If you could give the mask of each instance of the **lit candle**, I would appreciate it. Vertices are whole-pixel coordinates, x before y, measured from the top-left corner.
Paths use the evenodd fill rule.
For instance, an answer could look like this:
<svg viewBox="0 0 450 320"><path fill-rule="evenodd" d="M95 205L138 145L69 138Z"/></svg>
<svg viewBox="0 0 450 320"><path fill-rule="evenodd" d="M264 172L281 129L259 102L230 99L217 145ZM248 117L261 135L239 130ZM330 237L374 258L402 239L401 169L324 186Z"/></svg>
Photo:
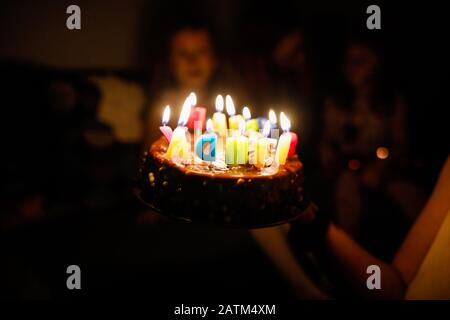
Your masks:
<svg viewBox="0 0 450 320"><path fill-rule="evenodd" d="M280 124L283 131L283 133L280 137L278 143L277 150L276 148L275 161L280 165L284 165L286 161L290 147L291 141L291 135L289 131L290 127L290 122L283 112L281 112L280 117Z"/></svg>
<svg viewBox="0 0 450 320"><path fill-rule="evenodd" d="M256 118L258 123L259 128L264 128L265 123L267 122L267 118L263 117L258 117Z"/></svg>
<svg viewBox="0 0 450 320"><path fill-rule="evenodd" d="M276 113L271 109L269 112L269 119L271 126L272 129L276 129L277 127L277 120Z"/></svg>
<svg viewBox="0 0 450 320"><path fill-rule="evenodd" d="M187 131L186 123L189 117L192 106L192 96L188 96L184 103L181 111L177 128L174 131L169 145L165 157L167 159L173 159L179 158L183 160L189 160L189 152L190 146L186 137Z"/></svg>
<svg viewBox="0 0 450 320"><path fill-rule="evenodd" d="M245 127L245 120L242 119L240 123L239 124L239 135L237 138L237 164L246 164L248 161L248 150L249 140L245 135L244 137Z"/></svg>
<svg viewBox="0 0 450 320"><path fill-rule="evenodd" d="M196 93L191 92L189 96L191 100L192 104L192 108L187 125L189 129L198 129L203 130L205 126L206 114L206 108L198 106L197 105L197 98L195 94Z"/></svg>
<svg viewBox="0 0 450 320"><path fill-rule="evenodd" d="M251 119L251 115L250 110L246 105L243 109L242 114L244 118L246 121L246 130L249 131L256 131L256 133L259 129L259 125L257 119Z"/></svg>
<svg viewBox="0 0 450 320"><path fill-rule="evenodd" d="M240 115L235 115L236 111L235 108L234 103L230 95L227 95L225 100L227 113L228 113L229 117L228 122L229 120L229 129L232 130L239 130L239 125L242 119L243 120L244 120L242 116Z"/></svg>
<svg viewBox="0 0 450 320"><path fill-rule="evenodd" d="M289 151L288 153L288 157L290 157L296 154L296 148L298 141L298 137L296 133L292 132L290 132L291 136L291 141Z"/></svg>
<svg viewBox="0 0 450 320"><path fill-rule="evenodd" d="M219 94L216 98L215 105L216 111L213 115L213 116L212 120L214 129L219 135L223 137L226 136L227 131L227 127L226 118L225 114L222 112L224 107L224 101L223 96Z"/></svg>
<svg viewBox="0 0 450 320"><path fill-rule="evenodd" d="M170 107L171 106L167 105L164 110L162 120L162 126L160 126L160 130L163 135L168 143L170 143L172 135L172 129L166 124L169 122L170 116Z"/></svg>
<svg viewBox="0 0 450 320"><path fill-rule="evenodd" d="M271 126L270 122L266 122L264 126L263 133L263 137L258 140L256 146L256 157L255 166L259 168L263 168L272 165L275 152L277 143L277 140L272 138L268 138L269 134L270 134Z"/></svg>
<svg viewBox="0 0 450 320"><path fill-rule="evenodd" d="M195 147L194 148L196 155L200 158L205 161L216 161L216 154L217 136L213 130L213 122L209 118L206 124L206 128L207 132L199 137L195 143Z"/></svg>
<svg viewBox="0 0 450 320"><path fill-rule="evenodd" d="M227 164L232 165L242 164L246 164L248 160L248 151L249 139L245 136L243 134L245 130L245 122L242 118L239 124L239 136L231 136L227 138L226 143L226 152L225 156Z"/></svg>

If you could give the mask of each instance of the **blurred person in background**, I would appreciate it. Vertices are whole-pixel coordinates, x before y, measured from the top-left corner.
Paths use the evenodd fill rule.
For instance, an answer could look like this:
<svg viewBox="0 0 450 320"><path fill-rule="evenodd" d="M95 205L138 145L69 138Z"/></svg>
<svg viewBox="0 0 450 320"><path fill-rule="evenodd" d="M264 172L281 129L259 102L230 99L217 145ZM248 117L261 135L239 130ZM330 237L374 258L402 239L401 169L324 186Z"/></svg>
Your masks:
<svg viewBox="0 0 450 320"><path fill-rule="evenodd" d="M296 104L303 104L311 100L312 90L312 74L310 57L307 52L305 33L300 27L293 26L286 29L277 39L271 53L269 64L269 72L271 83L271 87L274 92L275 98L279 103Z"/></svg>
<svg viewBox="0 0 450 320"><path fill-rule="evenodd" d="M307 188L312 194L323 193L323 188L316 177L320 176L320 168L318 158L318 147L320 143L320 122L322 105L320 91L317 86L318 70L313 54L313 30L308 28L309 24L306 17L299 18L298 10L292 5L278 10L265 7L251 8L241 20L239 29L243 31L239 35L242 53L233 58L243 80L243 86L254 104L254 112L259 115L266 116L271 108L277 112L283 111L288 115L291 122L292 130L298 134L297 152L308 171L308 178L305 182ZM249 15L255 12L251 10L258 10L256 14Z"/></svg>
<svg viewBox="0 0 450 320"><path fill-rule="evenodd" d="M314 87L314 64L312 60L309 34L299 19L295 5L291 4L285 8L279 9L261 7L248 9L247 15L243 15L239 30L243 30L238 36L241 43L242 53L233 57L242 78L245 90L251 98L256 114L266 116L271 108L277 112L284 111L290 118L293 130L297 132L301 141L298 145L302 150L301 155L308 157L314 154L313 146L318 144L310 140L313 138L312 131L315 127L317 106ZM253 10L258 10L256 15Z"/></svg>
<svg viewBox="0 0 450 320"><path fill-rule="evenodd" d="M186 97L192 92L196 93L198 105L207 106L209 116L215 111L215 101L217 94L231 94L238 109L240 105L236 103L240 96L236 90L229 90L231 81L227 81L230 77L231 71L226 64L219 62L212 33L206 25L196 20L192 21L188 19L186 23L179 24L169 35L166 49L160 58L162 62L157 67L154 78L149 94L149 101L144 117L145 147L149 146L160 134L156 128L160 125L163 108L167 105L171 106L172 115L170 120L172 125L178 121L179 111Z"/></svg>
<svg viewBox="0 0 450 320"><path fill-rule="evenodd" d="M369 41L354 39L347 46L343 68L343 79L335 93L326 98L323 119L323 133L320 148L320 158L325 185L330 186L331 209L339 226L355 238L362 234L361 223L368 222L371 228L375 230L382 218L377 216L369 216L363 217L362 213L383 204L391 208L393 212L401 212L401 217L390 216L391 221L413 221L424 200L424 195L414 183L405 178L411 163L407 148L407 109L403 97L393 88L390 80L384 73L383 56L378 47Z"/></svg>
<svg viewBox="0 0 450 320"><path fill-rule="evenodd" d="M313 132L317 127L318 109L315 97L313 73L313 64L308 46L307 35L303 28L297 24L287 26L281 30L270 53L270 57L268 63L268 74L270 86L267 91L271 96L269 100L272 108L288 113L294 130L299 134L300 142L297 147L302 150L297 153L302 155L302 159L311 171L313 168L313 164L317 162L314 158L316 152L315 147L319 141L313 141L314 137Z"/></svg>

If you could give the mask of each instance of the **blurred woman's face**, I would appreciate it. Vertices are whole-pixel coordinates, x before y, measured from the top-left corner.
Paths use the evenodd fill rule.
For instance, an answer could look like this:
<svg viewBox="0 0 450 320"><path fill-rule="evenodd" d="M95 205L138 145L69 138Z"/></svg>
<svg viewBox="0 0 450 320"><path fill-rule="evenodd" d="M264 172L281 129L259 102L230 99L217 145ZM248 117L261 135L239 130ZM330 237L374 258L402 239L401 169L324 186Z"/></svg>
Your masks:
<svg viewBox="0 0 450 320"><path fill-rule="evenodd" d="M173 73L178 83L183 87L195 90L200 90L204 88L211 77L215 66L215 62L212 45L207 30L191 30L187 29L178 32L174 35L171 42L170 59Z"/></svg>
<svg viewBox="0 0 450 320"><path fill-rule="evenodd" d="M298 31L295 31L286 35L279 41L274 50L273 55L274 60L277 65L282 68L287 69L292 69L296 70L301 68L305 64L304 42L304 38L302 33Z"/></svg>
<svg viewBox="0 0 450 320"><path fill-rule="evenodd" d="M365 46L361 45L353 45L348 49L345 63L344 68L345 75L351 85L356 86L364 85L370 81L375 72L376 68L378 64L378 59L376 53L371 49Z"/></svg>

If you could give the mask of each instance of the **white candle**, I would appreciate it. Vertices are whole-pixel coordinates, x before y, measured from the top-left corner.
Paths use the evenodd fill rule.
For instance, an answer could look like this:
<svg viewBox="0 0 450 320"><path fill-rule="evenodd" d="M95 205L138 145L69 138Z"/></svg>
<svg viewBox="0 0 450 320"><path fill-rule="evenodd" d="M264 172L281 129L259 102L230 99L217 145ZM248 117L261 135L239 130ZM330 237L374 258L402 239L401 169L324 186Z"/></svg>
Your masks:
<svg viewBox="0 0 450 320"><path fill-rule="evenodd" d="M237 164L246 164L248 161L248 152L249 140L245 135L244 137L245 127L245 120L242 119L239 124L239 135L237 138L237 153L236 160Z"/></svg>
<svg viewBox="0 0 450 320"><path fill-rule="evenodd" d="M269 121L271 125L271 128L274 129L277 127L277 119L276 114L272 108L269 112Z"/></svg>

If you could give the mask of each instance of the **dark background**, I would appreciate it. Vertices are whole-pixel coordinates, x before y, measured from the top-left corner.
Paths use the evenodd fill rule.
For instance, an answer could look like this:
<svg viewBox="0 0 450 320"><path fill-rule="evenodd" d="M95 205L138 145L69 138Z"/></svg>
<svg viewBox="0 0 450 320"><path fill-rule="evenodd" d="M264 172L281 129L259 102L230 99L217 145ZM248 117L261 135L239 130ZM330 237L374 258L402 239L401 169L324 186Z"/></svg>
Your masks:
<svg viewBox="0 0 450 320"><path fill-rule="evenodd" d="M63 1L7 1L0 4L0 77L2 116L1 132L2 160L2 215L7 218L15 206L29 193L43 192L49 213L44 219L2 228L0 293L1 297L38 298L84 295L142 296L170 298L191 296L195 293L202 297L221 296L290 297L289 291L273 268L244 230L224 231L174 225L153 227L136 223L141 207L131 192L132 181L129 173L123 173L108 198L121 193L121 198L108 207L97 210L88 210L80 204L55 208L55 195L82 193L96 185L89 178L89 169L69 190L58 183L69 169L58 167L58 158L62 152L53 140L58 128L48 127L53 116L48 108L48 86L54 79L64 79L81 88L86 76L92 74L117 74L149 86L164 48L164 40L174 24L185 16L200 17L208 22L214 32L220 56L235 64L243 54L263 54L266 49L263 34L268 34L289 21L301 21L311 42L312 56L317 67L318 90L327 91L338 73L346 35L351 31L365 31L367 3L355 1L184 1L78 1L82 11L82 31L68 31L65 26L65 9L71 3ZM448 34L444 5L439 1L417 3L394 1L387 3L377 3L382 9L382 30L371 30L383 43L393 81L405 96L409 109L409 143L414 152L417 169L415 177L429 193L442 164L450 149L447 118L448 56L447 44ZM65 290L65 268L70 264L80 264L83 276L83 289L80 294ZM80 148L76 154L81 158L93 156L91 151ZM130 169L138 162L131 160Z"/></svg>

